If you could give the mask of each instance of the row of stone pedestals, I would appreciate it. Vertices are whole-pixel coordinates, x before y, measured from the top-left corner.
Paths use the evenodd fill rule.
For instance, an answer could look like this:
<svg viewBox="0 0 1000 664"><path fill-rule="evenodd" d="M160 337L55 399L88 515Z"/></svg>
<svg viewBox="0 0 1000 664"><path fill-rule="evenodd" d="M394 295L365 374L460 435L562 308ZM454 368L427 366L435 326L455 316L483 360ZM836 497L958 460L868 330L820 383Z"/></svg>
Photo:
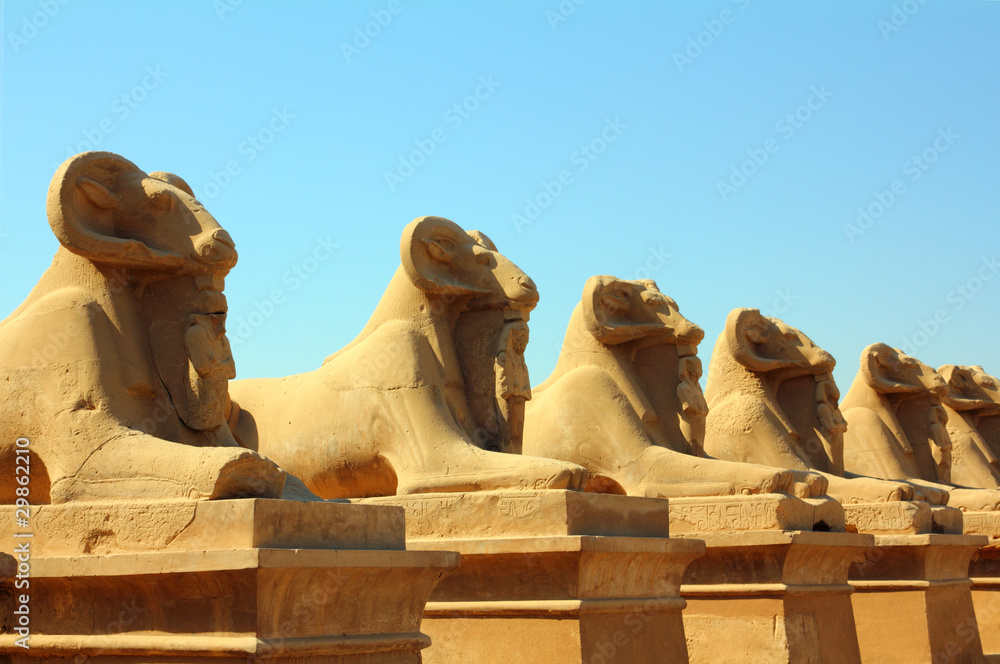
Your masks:
<svg viewBox="0 0 1000 664"><path fill-rule="evenodd" d="M655 499L564 491L520 491L435 494L323 503L252 499L224 501L50 505L33 508L27 561L4 560L0 651L9 662L322 662L378 664L424 662L430 664L728 662L983 662L985 652L1000 652L1000 559L986 537L936 531L961 529L961 514L928 515L926 504L846 508L831 501L806 501L785 496ZM851 520L882 511L883 535L849 533ZM4 539L14 542L13 508L3 508ZM20 615L27 615L28 649L17 646Z"/></svg>

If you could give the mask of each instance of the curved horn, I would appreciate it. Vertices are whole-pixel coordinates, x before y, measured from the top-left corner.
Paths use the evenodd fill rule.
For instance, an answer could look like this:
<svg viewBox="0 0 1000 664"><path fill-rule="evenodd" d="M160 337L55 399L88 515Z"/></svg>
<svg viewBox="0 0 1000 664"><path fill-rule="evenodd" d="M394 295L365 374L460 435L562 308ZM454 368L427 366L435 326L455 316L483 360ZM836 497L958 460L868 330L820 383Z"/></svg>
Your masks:
<svg viewBox="0 0 1000 664"><path fill-rule="evenodd" d="M186 261L183 257L150 247L139 241L114 235L115 227L120 215L118 191L126 179L146 177L144 173L133 163L118 155L106 152L87 152L70 157L56 171L49 187L47 205L49 224L60 243L70 251L96 262L135 267L155 266L160 270L181 266Z"/></svg>
<svg viewBox="0 0 1000 664"><path fill-rule="evenodd" d="M759 328L766 326L769 322L758 309L738 308L730 312L725 327L726 342L729 347L730 352L737 362L754 372L766 372L778 369L786 366L783 361L762 356L754 346L767 342L761 335L765 332Z"/></svg>
<svg viewBox="0 0 1000 664"><path fill-rule="evenodd" d="M405 272L415 286L428 293L440 295L473 295L485 293L490 291L459 281L452 273L449 266L454 257L454 252L459 245L470 241L470 235L455 223L447 219L433 216L426 216L415 219L407 225L402 234L400 248L401 261Z"/></svg>

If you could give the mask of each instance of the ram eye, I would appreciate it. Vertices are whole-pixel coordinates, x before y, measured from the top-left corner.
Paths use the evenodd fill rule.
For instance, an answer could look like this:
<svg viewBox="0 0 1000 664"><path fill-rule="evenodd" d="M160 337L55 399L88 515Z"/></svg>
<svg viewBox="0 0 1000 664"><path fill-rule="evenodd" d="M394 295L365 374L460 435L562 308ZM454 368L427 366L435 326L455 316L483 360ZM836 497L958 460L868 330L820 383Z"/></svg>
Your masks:
<svg viewBox="0 0 1000 664"><path fill-rule="evenodd" d="M473 245L472 250L477 263L486 266L492 266L494 263L494 259L492 253L488 250L483 248L478 245Z"/></svg>

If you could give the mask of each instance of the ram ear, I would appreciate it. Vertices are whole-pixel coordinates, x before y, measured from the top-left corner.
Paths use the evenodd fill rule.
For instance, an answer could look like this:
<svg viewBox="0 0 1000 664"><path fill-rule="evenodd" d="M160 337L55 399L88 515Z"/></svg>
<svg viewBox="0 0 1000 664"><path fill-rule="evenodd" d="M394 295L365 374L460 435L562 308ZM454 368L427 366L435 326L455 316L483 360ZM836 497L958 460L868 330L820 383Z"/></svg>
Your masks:
<svg viewBox="0 0 1000 664"><path fill-rule="evenodd" d="M138 219L122 206L121 189L133 179L141 180L145 175L136 165L116 154L105 152L85 152L69 158L57 170L49 186L47 206L49 224L61 244L69 250L96 263L113 264L129 267L156 267L159 271L183 265L185 258L147 246L141 241L128 236L132 226Z"/></svg>
<svg viewBox="0 0 1000 664"><path fill-rule="evenodd" d="M405 272L415 286L427 293L438 295L475 295L489 293L488 289L481 288L467 282L464 275L456 274L455 258L462 245L469 243L471 238L464 230L452 221L439 217L428 216L415 219L403 231L400 248L401 260Z"/></svg>
<svg viewBox="0 0 1000 664"><path fill-rule="evenodd" d="M943 365L937 369L937 371L949 386L949 388L961 388L961 373L959 365Z"/></svg>
<svg viewBox="0 0 1000 664"><path fill-rule="evenodd" d="M163 181L183 191L194 198L193 191L189 184L182 178L172 173L160 171L157 171L149 173L149 177Z"/></svg>
<svg viewBox="0 0 1000 664"><path fill-rule="evenodd" d="M732 310L727 318L725 330L726 339L731 353L737 362L754 372L767 372L784 367L786 363L782 360L768 357L762 353L759 347L766 344L768 340L767 335L774 325L762 315L758 309L742 308Z"/></svg>
<svg viewBox="0 0 1000 664"><path fill-rule="evenodd" d="M888 356L896 352L893 348L883 343L876 343L868 346L862 351L860 365L860 370L867 384L876 388L887 381L884 370L889 368Z"/></svg>
<svg viewBox="0 0 1000 664"><path fill-rule="evenodd" d="M470 230L466 232L474 241L482 247L491 251L497 252L497 248L495 244L486 234L476 230Z"/></svg>

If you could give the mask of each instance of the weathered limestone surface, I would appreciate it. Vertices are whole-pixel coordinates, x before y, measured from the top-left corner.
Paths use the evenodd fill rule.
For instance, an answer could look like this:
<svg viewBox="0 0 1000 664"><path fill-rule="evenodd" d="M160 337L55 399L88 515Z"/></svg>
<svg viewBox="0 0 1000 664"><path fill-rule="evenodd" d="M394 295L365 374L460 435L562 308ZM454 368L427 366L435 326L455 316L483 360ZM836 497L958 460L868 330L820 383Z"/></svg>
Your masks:
<svg viewBox="0 0 1000 664"><path fill-rule="evenodd" d="M420 495L365 499L362 504L397 504L406 507L407 541L414 548L460 551L462 567L435 590L427 606L423 628L434 639L423 660L429 664L499 664L508 662L582 664L604 659L639 664L687 661L679 585L686 566L705 551L702 541L668 539L670 518L667 500L552 490L529 492L488 492Z"/></svg>
<svg viewBox="0 0 1000 664"><path fill-rule="evenodd" d="M539 299L534 283L481 233L467 232L448 219L422 216L405 227L400 246L401 264L367 325L356 339L313 372L276 379L255 379L232 382L229 391L240 412L233 430L240 442L283 465L320 497L335 498L496 489L582 488L586 470L571 463L489 451L478 446L499 435L487 422L477 426L477 418L495 405L491 399L484 410L478 400L470 404L455 334L460 314L471 312L498 312L501 332L510 323L501 368L514 402L525 399L526 375L519 377L514 356L526 340L523 324ZM493 376L499 340L490 344L488 375Z"/></svg>
<svg viewBox="0 0 1000 664"><path fill-rule="evenodd" d="M186 501L52 505L41 508L33 515L29 587L15 592L12 578L4 579L0 598L3 616L12 616L17 593L30 592L31 630L29 651L13 645L18 634L0 634L0 653L26 664L83 654L98 662L243 662L260 656L277 663L313 658L323 662L415 664L430 641L419 629L423 607L434 585L458 564L457 553L404 551L403 516L400 508L329 503L246 499L194 503ZM12 542L13 507L0 508L0 536Z"/></svg>

